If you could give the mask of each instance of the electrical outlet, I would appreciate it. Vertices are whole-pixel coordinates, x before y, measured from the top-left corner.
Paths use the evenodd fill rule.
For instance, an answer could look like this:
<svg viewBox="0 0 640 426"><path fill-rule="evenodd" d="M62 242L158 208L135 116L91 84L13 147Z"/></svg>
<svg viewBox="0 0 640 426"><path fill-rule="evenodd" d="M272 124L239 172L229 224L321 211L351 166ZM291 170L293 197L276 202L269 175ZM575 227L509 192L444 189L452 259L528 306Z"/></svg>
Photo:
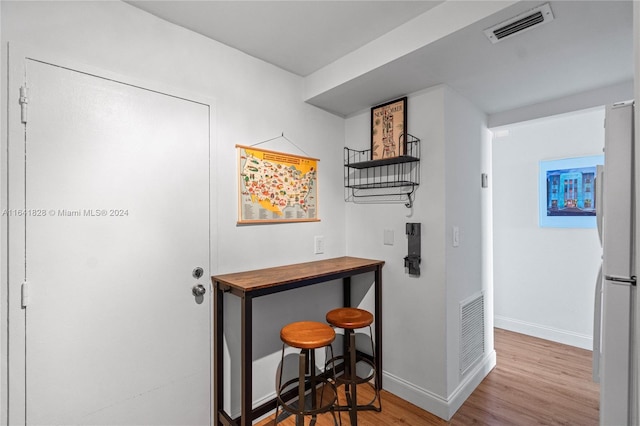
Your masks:
<svg viewBox="0 0 640 426"><path fill-rule="evenodd" d="M315 236L314 239L314 254L323 254L324 252L324 237L322 236Z"/></svg>

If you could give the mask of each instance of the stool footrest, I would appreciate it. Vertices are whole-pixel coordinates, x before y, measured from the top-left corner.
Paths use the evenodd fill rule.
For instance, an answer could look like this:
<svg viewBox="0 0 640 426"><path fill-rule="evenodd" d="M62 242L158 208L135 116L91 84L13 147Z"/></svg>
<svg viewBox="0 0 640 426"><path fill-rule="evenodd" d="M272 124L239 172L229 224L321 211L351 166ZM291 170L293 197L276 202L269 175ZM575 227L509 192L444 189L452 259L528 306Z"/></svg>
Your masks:
<svg viewBox="0 0 640 426"><path fill-rule="evenodd" d="M288 389L296 389L299 382L298 378L291 379L279 387L277 394L277 400L284 410L292 414L315 415L331 411L334 409L337 398L337 386L329 380L321 377L317 377L317 387L314 389L308 388L313 392L318 392L318 387L322 386L323 388L320 392L324 392L327 385L332 393L332 394L327 401L323 403L322 398L319 402L319 406L315 408L314 407L307 409L301 414L298 407L288 403L290 400L284 401L281 395L286 394ZM298 404L297 397L297 393L294 398L296 399L296 405ZM295 384L295 387L291 386Z"/></svg>

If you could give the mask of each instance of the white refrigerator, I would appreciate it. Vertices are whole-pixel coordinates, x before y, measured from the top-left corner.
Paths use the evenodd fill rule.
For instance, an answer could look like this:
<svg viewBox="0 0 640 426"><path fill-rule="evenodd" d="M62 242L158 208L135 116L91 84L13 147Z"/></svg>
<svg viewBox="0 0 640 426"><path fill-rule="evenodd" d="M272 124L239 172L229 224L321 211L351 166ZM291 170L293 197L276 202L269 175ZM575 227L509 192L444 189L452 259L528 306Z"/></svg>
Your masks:
<svg viewBox="0 0 640 426"><path fill-rule="evenodd" d="M598 169L596 200L598 230L603 249L601 272L597 279L595 299L593 369L594 380L600 381L600 425L629 425L636 414L632 412L634 393L633 380L635 376L633 346L636 280L634 260L634 177L633 102L628 102L606 106L605 121L605 166Z"/></svg>

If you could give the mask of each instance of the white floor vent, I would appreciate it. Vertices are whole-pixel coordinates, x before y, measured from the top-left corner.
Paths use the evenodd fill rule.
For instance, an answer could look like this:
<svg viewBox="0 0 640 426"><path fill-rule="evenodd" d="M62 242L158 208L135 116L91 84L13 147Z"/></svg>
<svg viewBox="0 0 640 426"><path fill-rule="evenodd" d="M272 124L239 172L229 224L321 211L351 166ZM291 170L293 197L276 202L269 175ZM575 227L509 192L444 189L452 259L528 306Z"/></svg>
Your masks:
<svg viewBox="0 0 640 426"><path fill-rule="evenodd" d="M494 26L483 31L488 39L494 44L502 40L522 32L539 26L552 21L554 17L549 4L547 3L513 17Z"/></svg>
<svg viewBox="0 0 640 426"><path fill-rule="evenodd" d="M480 293L460 303L460 322L461 326L460 339L460 374L464 375L469 368L474 365L476 361L483 357L485 344L484 309L484 293Z"/></svg>

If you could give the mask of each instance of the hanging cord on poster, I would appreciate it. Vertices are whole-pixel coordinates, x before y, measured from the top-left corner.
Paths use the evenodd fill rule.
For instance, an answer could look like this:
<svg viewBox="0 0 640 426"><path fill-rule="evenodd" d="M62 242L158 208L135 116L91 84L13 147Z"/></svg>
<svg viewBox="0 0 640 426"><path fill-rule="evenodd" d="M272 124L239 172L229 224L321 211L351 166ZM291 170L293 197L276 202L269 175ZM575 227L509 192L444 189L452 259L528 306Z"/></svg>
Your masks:
<svg viewBox="0 0 640 426"><path fill-rule="evenodd" d="M283 132L281 132L283 133L279 136L274 137L261 142L260 142L250 145L250 147L253 147L269 142L282 138L284 139L305 155L308 157L312 157L311 156L298 146L295 143L285 136Z"/></svg>

